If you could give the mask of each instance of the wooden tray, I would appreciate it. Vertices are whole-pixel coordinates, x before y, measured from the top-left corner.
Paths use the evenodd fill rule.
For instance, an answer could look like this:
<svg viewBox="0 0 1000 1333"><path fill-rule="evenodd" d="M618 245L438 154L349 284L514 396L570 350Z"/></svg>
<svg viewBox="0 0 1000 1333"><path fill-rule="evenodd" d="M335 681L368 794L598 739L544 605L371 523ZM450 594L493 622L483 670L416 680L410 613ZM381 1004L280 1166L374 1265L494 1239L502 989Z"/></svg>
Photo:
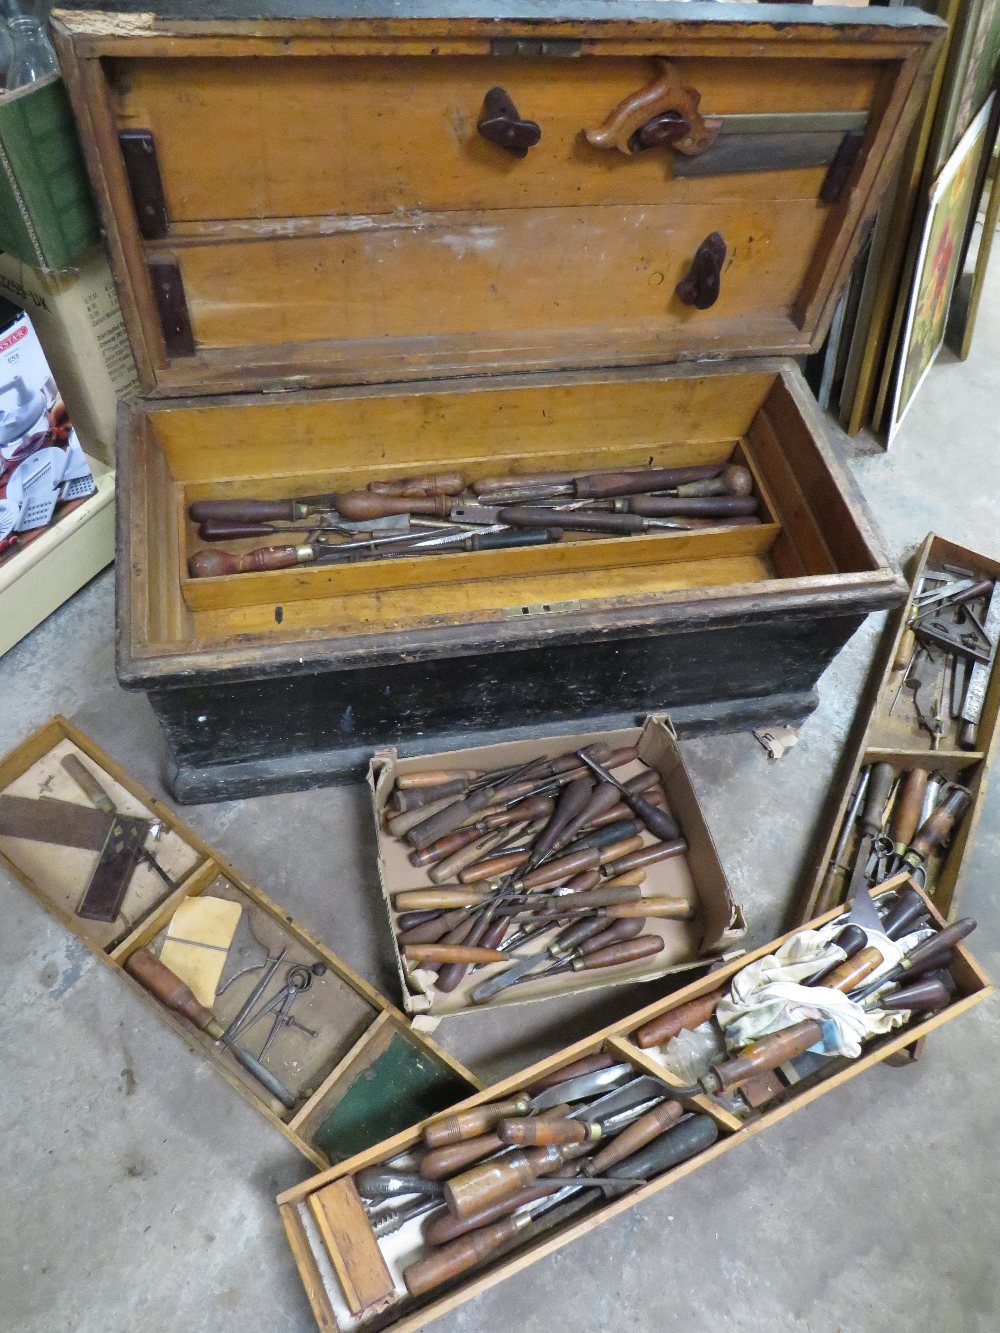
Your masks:
<svg viewBox="0 0 1000 1333"><path fill-rule="evenodd" d="M76 907L96 859L94 851L0 836L0 864L138 993L311 1161L319 1166L341 1159L444 1106L482 1083L431 1039L413 1031L404 1016L330 950L234 868L165 805L142 788L102 750L64 718L57 716L0 761L0 794L34 798L46 796L87 806L88 802L61 764L63 757L76 754L94 772L121 813L156 819L163 828L159 838L146 844L177 887L169 889L151 867L141 861L130 882L119 919L109 924L77 916ZM278 1038L266 1064L297 1097L296 1108L286 1112L219 1044L149 996L123 968L132 954L143 947L158 953L172 916L180 904L202 893L240 903L252 934L237 937L232 948L247 948L247 964L282 947L288 951L265 998L281 986L287 964L320 964L325 970L297 1000L293 1016L319 1033L315 1039L285 1031ZM224 1026L233 1018L261 975L252 971L234 981L215 1001L214 1012ZM246 1038L245 1048L256 1054L255 1038Z"/></svg>
<svg viewBox="0 0 1000 1333"><path fill-rule="evenodd" d="M994 993L992 986L966 950L960 947L952 970L958 989L949 1006L929 1017L866 1043L859 1058L852 1061L831 1059L828 1069L797 1084L741 1121L709 1097L686 1098L687 1106L712 1116L718 1127L719 1139L705 1151L614 1201L596 1201L583 1214L532 1239L530 1228L523 1243L445 1286L439 1293L415 1301L406 1294L399 1277L400 1267L421 1256L421 1221L407 1223L407 1230L396 1233L388 1263L396 1291L361 1320L350 1313L336 1266L344 1256L332 1253L315 1221L314 1198L326 1186L372 1164L384 1162L419 1143L422 1128L416 1127L280 1195L277 1204L319 1328L326 1333L351 1333L356 1328L407 1333L423 1327L497 1283L524 1271L566 1244L636 1206L671 1183L710 1162L780 1120L900 1052L907 1045L962 1014ZM725 985L741 968L776 949L788 935L722 967L703 979L466 1100L466 1108L512 1096L549 1073L587 1055L605 1052L670 1082L654 1048L642 1049L634 1041L635 1032L645 1023L687 1001ZM812 922L816 927L840 915L839 908ZM931 907L932 914L940 925L944 919Z"/></svg>

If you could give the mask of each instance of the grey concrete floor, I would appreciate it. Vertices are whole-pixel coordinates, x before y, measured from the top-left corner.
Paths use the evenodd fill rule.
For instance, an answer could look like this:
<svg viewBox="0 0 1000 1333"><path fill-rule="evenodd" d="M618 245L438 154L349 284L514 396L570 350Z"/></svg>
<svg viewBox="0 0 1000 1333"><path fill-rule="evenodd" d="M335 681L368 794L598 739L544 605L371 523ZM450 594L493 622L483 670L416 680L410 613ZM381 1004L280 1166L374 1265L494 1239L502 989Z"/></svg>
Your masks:
<svg viewBox="0 0 1000 1333"><path fill-rule="evenodd" d="M38 1333L305 1332L314 1326L272 1202L276 1193L311 1173L291 1147L15 883L0 874L0 1014L4 1071L0 1086L0 1329ZM979 1333L1000 1328L995 1217L1000 1178L995 1070L1000 1049L1000 1010L992 1000L942 1031L913 1069L875 1069L600 1230L439 1322L440 1333L684 1328L696 1333L726 1326L740 1333L878 1333L904 1323L911 1333ZM689 740L683 750L756 946L777 933L796 886L881 625L873 617L823 676L820 705L785 758L772 763L748 733ZM972 358L962 366L944 353L889 456L867 444L839 440L895 555L902 558L930 529L999 558L997 424L1000 413L1000 264L994 264ZM364 791L354 786L185 809L186 819L385 992L395 997L395 979L380 912ZM97 579L0 662L0 750L5 751L57 711L68 715L144 783L161 793L162 742L145 699L120 690L113 674L113 592L110 572ZM644 1002L632 992L602 999L451 1020L437 1031L441 1042L489 1079L504 1075ZM988 971L997 976L1000 911L994 892L1000 860L1000 784L993 784L961 887L963 907L982 922L973 949Z"/></svg>

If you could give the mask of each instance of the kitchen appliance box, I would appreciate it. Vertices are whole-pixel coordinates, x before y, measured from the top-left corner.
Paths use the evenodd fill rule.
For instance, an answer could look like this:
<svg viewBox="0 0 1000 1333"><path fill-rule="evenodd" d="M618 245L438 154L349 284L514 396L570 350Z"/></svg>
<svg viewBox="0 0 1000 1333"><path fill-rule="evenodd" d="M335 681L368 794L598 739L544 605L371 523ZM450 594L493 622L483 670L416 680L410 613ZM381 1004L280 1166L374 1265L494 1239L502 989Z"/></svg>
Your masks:
<svg viewBox="0 0 1000 1333"><path fill-rule="evenodd" d="M508 1277L531 1281L524 1273L539 1260L637 1206L671 1183L702 1167L784 1118L883 1062L889 1062L909 1045L993 995L993 987L966 949L960 945L951 970L958 989L944 1009L913 1020L907 1027L872 1039L855 1060L832 1058L819 1072L806 1077L741 1120L724 1108L714 1096L680 1096L686 1109L711 1115L718 1128L718 1140L695 1156L620 1197L596 1201L581 1214L533 1236L529 1229L519 1243L417 1300L408 1297L399 1278L400 1267L419 1256L423 1218L401 1234L393 1255L386 1254L396 1291L360 1316L349 1308L336 1266L350 1275L352 1262L359 1263L374 1241L366 1220L353 1253L344 1248L333 1257L319 1218L318 1192L365 1167L390 1161L420 1142L422 1126L417 1126L281 1194L278 1207L318 1327L325 1333L349 1333L356 1328L413 1333ZM463 1109L512 1097L560 1068L586 1056L602 1053L675 1086L679 1081L666 1071L658 1048L642 1048L636 1042L636 1030L653 1019L701 995L723 987L748 964L774 951L787 935L712 972L705 977L465 1100ZM818 926L845 912L838 907L809 924ZM825 1150L843 1154L843 1135ZM856 1125L843 1131L849 1137L863 1128ZM670 1262L669 1248L662 1249L661 1262ZM936 923L944 919L931 907Z"/></svg>
<svg viewBox="0 0 1000 1333"><path fill-rule="evenodd" d="M314 1165L325 1166L483 1086L477 1078L426 1035L414 1031L402 1013L256 885L241 874L166 805L151 795L86 735L58 715L0 759L0 795L35 799L42 796L88 805L61 760L74 754L94 773L121 813L160 822L162 832L152 845L153 854L175 885L168 890L150 866L140 863L132 875L119 917L113 923L83 918L75 909L97 858L90 849L0 834L0 865L137 993ZM157 949L178 906L201 893L239 903L249 924L247 940L247 965L284 947L288 963L323 964L327 971L314 980L296 1008L299 1019L316 1027L317 1037L303 1044L281 1038L268 1058L268 1067L300 1098L294 1111L286 1111L235 1061L226 1048L150 996L124 968L137 948ZM262 974L250 970L215 1000L214 1011L221 1024L228 1025Z"/></svg>
<svg viewBox="0 0 1000 1333"><path fill-rule="evenodd" d="M814 706L816 679L869 612L897 604L905 590L831 444L794 359L817 348L925 91L944 25L917 10L688 3L564 3L541 14L501 4L268 6L221 0L209 16L190 18L190 6L126 2L116 14L69 6L56 12L53 32L100 209L144 396L119 415L118 672L123 685L146 691L168 737L173 795L187 802L299 787L362 773L372 748L391 742L407 753L475 744L491 733L615 728L664 709L681 730L801 719ZM465 475L717 463L732 458L751 467L762 524L190 580L185 569L198 540L185 512L195 498L308 494L448 467ZM476 132L486 92L497 85L542 129L541 141L520 159ZM638 94L658 125L680 108L692 128L686 145L630 153L635 117L611 114ZM688 306L674 290L712 233L722 234L728 257Z"/></svg>
<svg viewBox="0 0 1000 1333"><path fill-rule="evenodd" d="M555 756L603 741L611 750L636 746L641 761L615 772L622 781L643 772L643 765L656 771L687 848L684 854L647 867L642 895L685 898L696 913L691 921L648 918L642 932L659 934L665 942L662 953L636 962L590 972L558 974L549 979L527 979L490 1002L488 1008L649 981L706 965L739 946L747 928L741 910L734 902L710 832L706 824L668 718L651 717L641 729L552 737L439 754L423 759L399 759L392 750L376 752L369 767L369 781L376 827L379 877L397 959L403 1006L410 1015L425 1014L434 1019L478 1009L469 993L489 972L472 971L451 994L418 985L421 973L411 973L402 956L396 937L393 895L402 890L434 887L425 870L409 865L407 845L382 827L386 805L398 775L429 768L490 770L522 764L544 755Z"/></svg>

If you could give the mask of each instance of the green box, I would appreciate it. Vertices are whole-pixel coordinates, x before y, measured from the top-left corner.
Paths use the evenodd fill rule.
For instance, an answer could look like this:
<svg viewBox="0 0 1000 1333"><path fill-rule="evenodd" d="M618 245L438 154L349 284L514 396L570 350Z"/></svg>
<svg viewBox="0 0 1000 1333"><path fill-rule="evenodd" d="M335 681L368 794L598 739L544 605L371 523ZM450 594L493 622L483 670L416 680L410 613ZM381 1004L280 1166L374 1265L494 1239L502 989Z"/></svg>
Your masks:
<svg viewBox="0 0 1000 1333"><path fill-rule="evenodd" d="M35 268L50 270L64 269L100 238L98 220L75 127L62 79L55 74L35 84L0 95L0 249Z"/></svg>

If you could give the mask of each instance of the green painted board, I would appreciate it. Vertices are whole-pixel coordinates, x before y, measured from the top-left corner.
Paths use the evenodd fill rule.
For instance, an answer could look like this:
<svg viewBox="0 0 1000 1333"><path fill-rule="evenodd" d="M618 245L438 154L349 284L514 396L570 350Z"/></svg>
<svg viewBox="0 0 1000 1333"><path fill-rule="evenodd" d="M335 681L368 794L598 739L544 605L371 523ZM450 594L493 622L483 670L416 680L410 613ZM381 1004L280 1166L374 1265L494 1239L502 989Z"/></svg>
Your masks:
<svg viewBox="0 0 1000 1333"><path fill-rule="evenodd" d="M443 1111L467 1097L473 1089L452 1071L428 1054L417 1050L401 1036L394 1035L386 1050L371 1063L361 1070L337 1104L321 1122L312 1138L315 1146L336 1164L436 1113Z"/></svg>
<svg viewBox="0 0 1000 1333"><path fill-rule="evenodd" d="M36 269L56 270L69 268L80 255L99 240L99 229L94 203L65 89L61 78L55 75L37 84L0 95L0 249Z"/></svg>

